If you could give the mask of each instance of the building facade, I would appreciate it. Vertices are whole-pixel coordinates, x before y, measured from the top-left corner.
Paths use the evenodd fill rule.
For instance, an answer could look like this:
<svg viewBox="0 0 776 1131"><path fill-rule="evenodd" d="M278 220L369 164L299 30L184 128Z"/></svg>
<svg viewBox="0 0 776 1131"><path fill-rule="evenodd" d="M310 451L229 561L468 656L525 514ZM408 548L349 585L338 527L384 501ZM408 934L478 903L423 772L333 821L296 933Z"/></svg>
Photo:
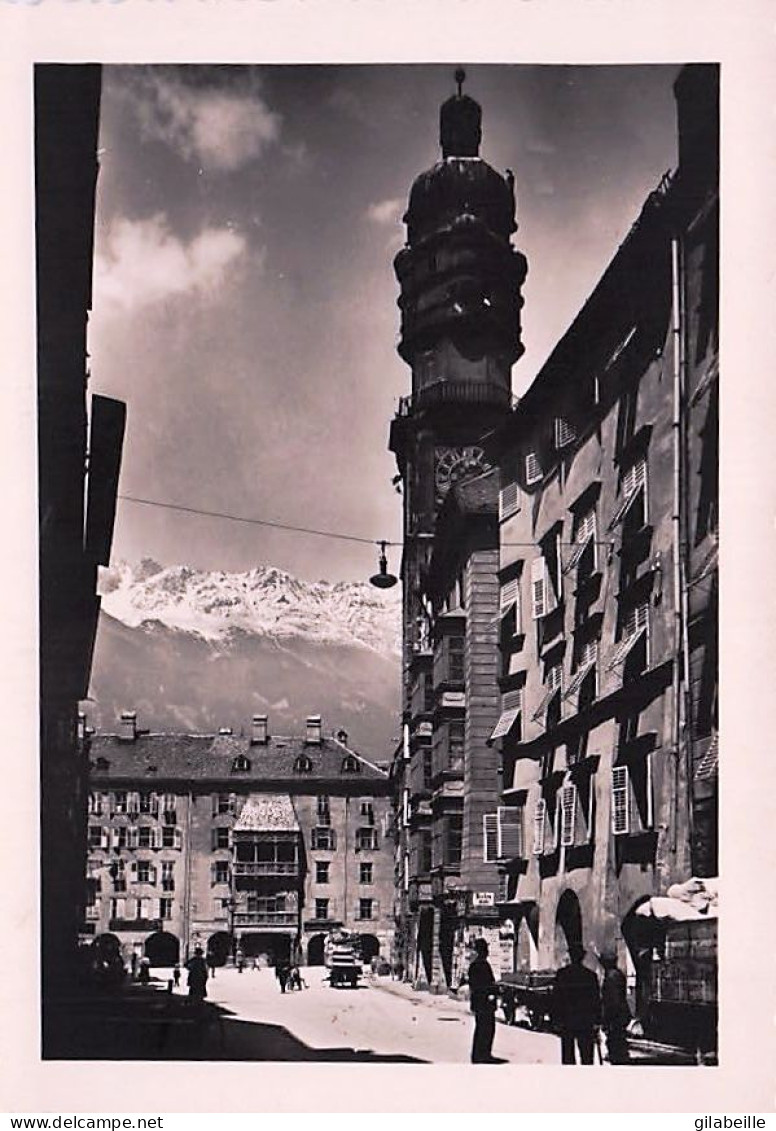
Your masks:
<svg viewBox="0 0 776 1131"><path fill-rule="evenodd" d="M457 983L466 930L496 929L496 869L482 857L482 806L492 807L498 786L498 757L485 743L498 712L495 666L497 582L496 488L483 440L507 418L511 403L511 367L523 351L520 335L521 287L527 271L526 259L510 243L516 228L512 175L502 177L480 157L481 109L460 90L464 75L457 74L458 92L443 104L440 115L441 160L413 183L406 215L407 242L395 259L401 315L400 355L412 370L412 393L402 400L391 428L390 447L395 454L402 485L404 513L403 596L403 742L394 765L397 806L397 921L403 949L399 959L415 983L444 989ZM450 548L453 529L465 547L450 575L441 542ZM464 481L486 476L481 493L462 493Z"/></svg>
<svg viewBox="0 0 776 1131"><path fill-rule="evenodd" d="M361 936L363 958L391 956L393 924L393 855L388 829L391 813L389 775L349 748L345 731L326 737L319 716L310 716L304 738L273 737L266 716L254 716L249 736L238 736L225 729L216 735L150 734L138 729L134 713L124 713L118 735L85 735L90 767L88 875L89 897L82 929L84 942L109 934L118 938L125 960L145 954L159 966L182 961L199 945L220 965L240 954L272 963L286 959L320 965L326 933L341 928Z"/></svg>
<svg viewBox="0 0 776 1131"><path fill-rule="evenodd" d="M490 858L500 860L505 883L499 908L516 970L555 969L565 962L570 941L580 940L593 952L614 951L637 991L641 966L652 954L639 928L638 907L678 882L717 875L717 759L718 69L701 65L684 68L677 82L679 166L654 192L593 293L502 430L497 445L500 476L500 718L490 738L503 759L503 799L490 817Z"/></svg>
<svg viewBox="0 0 776 1131"><path fill-rule="evenodd" d="M109 561L124 424L125 405L107 397L87 397L87 324L91 301L94 214L101 79L99 66L36 65L34 77L38 418L40 697L41 874L43 1029L44 1054L51 1038L47 1004L62 992L70 993L78 971L78 937L85 896L87 768L77 734L78 702L87 694L100 600L96 593L97 568Z"/></svg>

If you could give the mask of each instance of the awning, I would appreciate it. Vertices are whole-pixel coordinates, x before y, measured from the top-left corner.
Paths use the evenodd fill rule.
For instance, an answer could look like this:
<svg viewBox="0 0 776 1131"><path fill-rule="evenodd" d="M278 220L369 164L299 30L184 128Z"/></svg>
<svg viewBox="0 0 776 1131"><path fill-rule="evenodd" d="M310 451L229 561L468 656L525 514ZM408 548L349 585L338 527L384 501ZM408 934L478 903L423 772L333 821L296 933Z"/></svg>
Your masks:
<svg viewBox="0 0 776 1131"><path fill-rule="evenodd" d="M568 687L563 693L563 699L566 700L575 694L579 692L582 683L589 672L594 668L596 661L592 660L580 667L575 674Z"/></svg>
<svg viewBox="0 0 776 1131"><path fill-rule="evenodd" d="M716 732L712 738L707 750L699 760L695 768L694 777L695 780L707 780L718 776L718 735Z"/></svg>
<svg viewBox="0 0 776 1131"><path fill-rule="evenodd" d="M607 665L607 670L610 671L616 667L624 663L631 651L639 640L646 632L646 625L621 642Z"/></svg>
<svg viewBox="0 0 776 1131"><path fill-rule="evenodd" d="M563 569L564 574L570 573L579 563L585 551L592 542L594 538L594 533L591 533L585 540L576 544L569 557Z"/></svg>
<svg viewBox="0 0 776 1131"><path fill-rule="evenodd" d="M538 721L546 712L550 704L557 694L561 691L561 687L555 687L547 690L532 717L534 721Z"/></svg>
<svg viewBox="0 0 776 1131"><path fill-rule="evenodd" d="M508 735L519 718L521 713L520 707L503 711L488 741L491 742Z"/></svg>

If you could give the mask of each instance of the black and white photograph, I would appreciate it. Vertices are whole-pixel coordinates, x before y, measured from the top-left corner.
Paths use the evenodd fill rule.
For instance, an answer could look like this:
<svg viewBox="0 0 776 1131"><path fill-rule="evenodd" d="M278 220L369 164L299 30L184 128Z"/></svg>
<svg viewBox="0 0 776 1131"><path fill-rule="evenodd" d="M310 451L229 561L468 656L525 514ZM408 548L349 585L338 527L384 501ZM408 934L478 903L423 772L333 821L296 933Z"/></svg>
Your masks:
<svg viewBox="0 0 776 1131"><path fill-rule="evenodd" d="M70 1058L705 1065L717 1059L717 641L719 68L715 66L113 66L40 64L34 69L40 458L43 1057Z"/></svg>
<svg viewBox="0 0 776 1131"><path fill-rule="evenodd" d="M763 115L746 128L745 58L763 73L750 22L741 51L683 17L670 46L655 34L634 45L618 0L614 35L594 50L562 28L554 50L546 11L520 3L527 47L504 40L506 7L473 2L468 24L460 9L435 49L428 28L401 52L398 23L382 8L363 53L332 26L319 43L280 26L288 4L245 15L245 43L218 34L207 4L178 41L172 4L155 10L161 41L111 36L129 21L121 3L78 18L88 33L76 48L49 33L13 71L13 153L27 154L29 199L2 228L10 262L29 261L14 295L29 352L9 352L9 405L18 404L18 450L0 440L0 456L21 502L6 501L8 785L9 872L3 977L13 1110L64 1111L649 1111L765 1110L763 1022L773 995L768 972L770 857L764 811L772 779L755 773L757 734L765 734L773 634L752 515L774 503L769 482L753 483L771 410L765 379L766 325L742 276L762 291L768 245ZM590 40L605 20L575 21ZM17 628L26 601L33 620L26 636Z"/></svg>

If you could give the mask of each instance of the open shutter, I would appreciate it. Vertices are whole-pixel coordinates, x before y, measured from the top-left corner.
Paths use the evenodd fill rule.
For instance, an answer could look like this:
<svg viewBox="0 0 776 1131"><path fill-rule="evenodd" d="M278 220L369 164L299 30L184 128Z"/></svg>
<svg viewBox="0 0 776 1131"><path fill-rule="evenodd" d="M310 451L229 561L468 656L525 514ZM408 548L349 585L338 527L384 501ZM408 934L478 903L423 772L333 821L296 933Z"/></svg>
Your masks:
<svg viewBox="0 0 776 1131"><path fill-rule="evenodd" d="M211 815L214 817L218 815L219 809L219 794L212 794L211 803Z"/></svg>
<svg viewBox="0 0 776 1131"><path fill-rule="evenodd" d="M534 484L542 478L542 469L537 454L531 450L525 457L525 471L526 483L529 485Z"/></svg>
<svg viewBox="0 0 776 1131"><path fill-rule="evenodd" d="M138 867L137 862L132 861L130 869L131 882L136 883L138 874Z"/></svg>
<svg viewBox="0 0 776 1131"><path fill-rule="evenodd" d="M230 793L229 798L229 811L232 815L236 814L237 804L237 795L234 793Z"/></svg>
<svg viewBox="0 0 776 1131"><path fill-rule="evenodd" d="M174 828L174 847L177 849L181 849L182 845L182 834L180 828Z"/></svg>
<svg viewBox="0 0 776 1131"><path fill-rule="evenodd" d="M531 574L532 619L536 620L546 616L548 609L548 583L546 565L543 556L532 561Z"/></svg>
<svg viewBox="0 0 776 1131"><path fill-rule="evenodd" d="M612 834L617 835L624 835L630 832L630 812L629 797L630 789L628 768L624 766L615 766L612 770L611 797L611 808Z"/></svg>
<svg viewBox="0 0 776 1131"><path fill-rule="evenodd" d="M138 827L134 826L127 829L127 844L128 848L133 849L137 848L139 845L139 832Z"/></svg>
<svg viewBox="0 0 776 1131"><path fill-rule="evenodd" d="M149 864L149 881L152 885L156 885L157 881L157 867L153 864Z"/></svg>
<svg viewBox="0 0 776 1131"><path fill-rule="evenodd" d="M522 807L502 807L497 810L499 840L498 853L499 858L509 860L523 855L523 848L522 841L523 811Z"/></svg>
<svg viewBox="0 0 776 1131"><path fill-rule="evenodd" d="M559 417L554 420L554 440L556 449L560 450L572 444L576 438L576 431L573 425L565 418Z"/></svg>
<svg viewBox="0 0 776 1131"><path fill-rule="evenodd" d="M561 845L567 847L574 845L577 792L576 786L572 784L563 787L561 795Z"/></svg>
<svg viewBox="0 0 776 1131"><path fill-rule="evenodd" d="M483 858L484 862L494 862L498 859L499 841L498 814L496 813L483 814L483 847L484 845Z"/></svg>
<svg viewBox="0 0 776 1131"><path fill-rule="evenodd" d="M517 483L512 483L501 488L499 495L499 517L500 521L504 521L519 511L519 489Z"/></svg>
<svg viewBox="0 0 776 1131"><path fill-rule="evenodd" d="M537 800L534 812L533 831L533 842L532 851L534 855L542 855L544 851L546 820L546 802L544 798L540 796Z"/></svg>

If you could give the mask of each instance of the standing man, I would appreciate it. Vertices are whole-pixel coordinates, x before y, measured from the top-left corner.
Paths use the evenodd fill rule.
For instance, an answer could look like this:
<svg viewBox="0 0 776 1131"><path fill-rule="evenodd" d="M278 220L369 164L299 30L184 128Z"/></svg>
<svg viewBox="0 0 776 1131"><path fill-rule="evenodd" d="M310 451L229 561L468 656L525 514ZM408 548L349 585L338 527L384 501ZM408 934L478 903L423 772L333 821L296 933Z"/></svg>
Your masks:
<svg viewBox="0 0 776 1131"><path fill-rule="evenodd" d="M475 1018L475 1024L471 1057L471 1063L497 1063L492 1056L492 1046L495 1034L495 1016L497 1004L496 982L490 965L487 960L488 952L487 941L478 937L474 942L475 957L469 967L466 980L469 986L470 996L470 1006Z"/></svg>
<svg viewBox="0 0 776 1131"><path fill-rule="evenodd" d="M570 964L560 969L555 976L551 1002L551 1016L561 1038L561 1056L563 1064L575 1064L577 1047L581 1064L593 1065L596 1031L601 1019L601 1004L598 979L595 973L583 965L584 947L578 942L571 942L569 946Z"/></svg>
<svg viewBox="0 0 776 1131"><path fill-rule="evenodd" d="M627 1027L631 1020L631 1014L627 999L627 985L625 976L617 965L617 958L614 952L608 951L600 954L600 961L604 971L601 994L602 1004L602 1024L606 1035L609 1063L613 1065L629 1063L629 1053L627 1039Z"/></svg>

